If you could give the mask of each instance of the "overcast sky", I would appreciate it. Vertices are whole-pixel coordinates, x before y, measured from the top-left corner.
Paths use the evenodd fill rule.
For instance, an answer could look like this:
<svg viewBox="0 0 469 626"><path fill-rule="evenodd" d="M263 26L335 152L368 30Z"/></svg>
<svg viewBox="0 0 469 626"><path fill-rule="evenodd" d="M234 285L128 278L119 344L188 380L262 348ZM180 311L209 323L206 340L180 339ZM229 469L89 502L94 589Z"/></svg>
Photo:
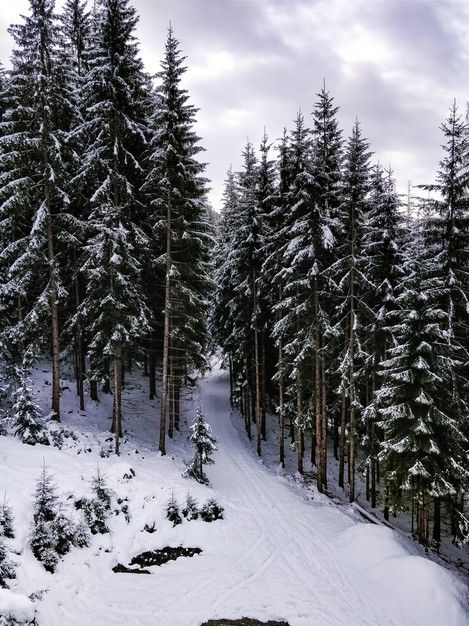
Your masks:
<svg viewBox="0 0 469 626"><path fill-rule="evenodd" d="M272 140L279 138L285 125L289 129L299 107L308 120L317 93L324 79L340 107L340 120L346 135L358 116L378 160L393 167L402 191L410 179L414 185L431 181L441 155L439 127L454 97L464 111L469 94L469 3L448 1L312 0L302 2L273 0L132 0L141 18L138 29L142 56L150 73L158 70L168 23L170 19L190 67L184 79L194 104L199 107L198 131L202 138L212 187L210 198L215 209L219 209L224 177L228 166L239 167L241 151L248 138L257 146L265 125ZM28 9L28 0L0 0L0 54L7 64L12 41L4 29Z"/></svg>

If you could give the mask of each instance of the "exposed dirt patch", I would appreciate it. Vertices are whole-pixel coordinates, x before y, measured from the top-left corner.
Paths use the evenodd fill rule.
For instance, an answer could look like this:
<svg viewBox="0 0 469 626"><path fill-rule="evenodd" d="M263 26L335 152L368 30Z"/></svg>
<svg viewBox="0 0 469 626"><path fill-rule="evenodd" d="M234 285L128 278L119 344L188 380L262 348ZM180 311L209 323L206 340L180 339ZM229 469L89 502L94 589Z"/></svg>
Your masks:
<svg viewBox="0 0 469 626"><path fill-rule="evenodd" d="M155 566L160 566L172 560L175 560L180 557L191 557L202 552L201 548L170 547L168 546L162 549L153 551L147 551L132 558L128 567L118 563L112 570L116 573L124 573L151 574L148 570L143 569L144 567Z"/></svg>
<svg viewBox="0 0 469 626"><path fill-rule="evenodd" d="M220 619L222 620L211 620L201 625L202 626L289 626L287 622L270 621L266 622L262 622L258 620L243 617L245 618L234 620Z"/></svg>

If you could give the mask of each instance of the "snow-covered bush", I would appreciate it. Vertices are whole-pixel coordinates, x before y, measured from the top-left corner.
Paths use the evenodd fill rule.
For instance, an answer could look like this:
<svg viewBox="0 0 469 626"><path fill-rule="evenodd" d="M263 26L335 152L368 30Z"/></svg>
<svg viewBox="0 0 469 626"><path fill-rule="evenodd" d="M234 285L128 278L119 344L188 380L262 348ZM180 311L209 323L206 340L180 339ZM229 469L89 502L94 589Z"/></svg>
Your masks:
<svg viewBox="0 0 469 626"><path fill-rule="evenodd" d="M36 487L33 518L34 522L31 544L31 548L34 555L50 573L54 571L60 557L66 554L73 545L79 547L86 545L82 525L76 526L64 513L51 475L47 473L45 465Z"/></svg>
<svg viewBox="0 0 469 626"><path fill-rule="evenodd" d="M205 415L199 407L193 424L191 427L191 433L189 439L195 450L195 455L192 461L187 463L187 468L184 475L194 477L199 483L206 484L209 482L207 477L203 470L203 465L214 463L211 454L217 449L216 440L212 433L212 429L205 419Z"/></svg>
<svg viewBox="0 0 469 626"><path fill-rule="evenodd" d="M185 518L189 521L197 519L199 516L199 511L197 507L197 503L193 496L189 493L187 493L185 506L182 510L182 514L184 518Z"/></svg>
<svg viewBox="0 0 469 626"><path fill-rule="evenodd" d="M174 494L172 494L166 508L166 517L169 521L173 523L173 527L177 525L182 523L182 518L180 514L179 506L177 502L174 497Z"/></svg>
<svg viewBox="0 0 469 626"><path fill-rule="evenodd" d="M207 522L211 522L219 519L223 519L224 508L219 505L218 504L215 499L211 498L204 504L200 511L200 516L203 521Z"/></svg>

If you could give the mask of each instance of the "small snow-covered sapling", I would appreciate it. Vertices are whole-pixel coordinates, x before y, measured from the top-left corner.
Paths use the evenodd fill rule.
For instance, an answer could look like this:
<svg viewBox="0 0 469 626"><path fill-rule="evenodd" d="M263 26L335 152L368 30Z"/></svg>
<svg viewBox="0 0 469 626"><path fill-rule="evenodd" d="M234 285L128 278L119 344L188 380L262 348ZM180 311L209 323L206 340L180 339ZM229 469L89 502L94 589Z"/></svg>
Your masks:
<svg viewBox="0 0 469 626"><path fill-rule="evenodd" d="M185 506L182 510L182 515L189 521L193 520L198 519L199 515L199 511L197 507L197 503L194 497L188 492L186 498Z"/></svg>
<svg viewBox="0 0 469 626"><path fill-rule="evenodd" d="M175 499L172 491L171 497L167 505L166 510L166 518L172 523L174 528L177 525L182 523L182 518L180 514L179 505Z"/></svg>

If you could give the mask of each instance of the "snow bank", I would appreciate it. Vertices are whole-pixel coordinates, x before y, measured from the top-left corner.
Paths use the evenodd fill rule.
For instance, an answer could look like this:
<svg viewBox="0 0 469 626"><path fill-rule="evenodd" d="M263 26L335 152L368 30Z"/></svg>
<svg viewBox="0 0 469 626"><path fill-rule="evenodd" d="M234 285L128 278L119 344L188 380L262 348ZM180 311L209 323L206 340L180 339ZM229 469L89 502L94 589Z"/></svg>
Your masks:
<svg viewBox="0 0 469 626"><path fill-rule="evenodd" d="M34 606L32 601L27 596L17 593L15 593L8 589L4 589L0 588L0 617L7 619L14 619L20 623L30 623L34 618Z"/></svg>
<svg viewBox="0 0 469 626"><path fill-rule="evenodd" d="M399 606L407 619L408 623L425 624L425 626L439 626L450 624L465 626L469 623L466 610L468 598L468 590L460 580L440 566L430 560L419 555L418 549L394 531L384 526L362 523L348 529L338 537L337 544L347 567L353 567L363 575L369 577L371 590L373 585L385 583L385 591L391 604Z"/></svg>

